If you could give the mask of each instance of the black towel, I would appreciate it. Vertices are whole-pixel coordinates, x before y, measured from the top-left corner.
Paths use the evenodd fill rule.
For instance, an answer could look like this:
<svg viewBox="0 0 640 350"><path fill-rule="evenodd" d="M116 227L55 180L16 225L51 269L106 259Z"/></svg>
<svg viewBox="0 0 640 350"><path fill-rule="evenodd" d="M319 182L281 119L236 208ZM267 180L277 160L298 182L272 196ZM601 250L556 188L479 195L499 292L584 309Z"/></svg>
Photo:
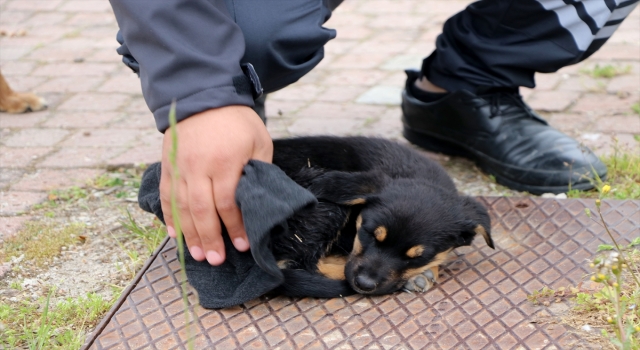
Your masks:
<svg viewBox="0 0 640 350"><path fill-rule="evenodd" d="M270 248L270 236L273 231L287 230L286 220L297 212L317 203L315 196L292 180L277 166L252 159L245 167L236 192L236 201L242 213L244 223L251 248L250 252L241 253L234 248L224 228L223 235L226 253L226 260L221 266L212 266L207 263L194 260L186 249L185 256L187 277L190 284L197 290L201 306L208 308L222 308L238 305L258 297L276 288L284 282L284 277L277 265ZM159 195L159 186L161 170L160 163L154 163L144 172L138 198L140 207L144 210L154 214L164 222Z"/></svg>

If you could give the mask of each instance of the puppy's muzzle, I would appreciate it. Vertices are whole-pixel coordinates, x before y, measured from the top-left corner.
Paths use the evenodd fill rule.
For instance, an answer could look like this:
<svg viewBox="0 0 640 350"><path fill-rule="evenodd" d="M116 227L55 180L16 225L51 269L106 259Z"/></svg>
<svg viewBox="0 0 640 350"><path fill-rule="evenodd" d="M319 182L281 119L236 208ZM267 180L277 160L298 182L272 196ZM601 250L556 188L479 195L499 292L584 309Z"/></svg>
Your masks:
<svg viewBox="0 0 640 350"><path fill-rule="evenodd" d="M377 284L375 280L365 275L357 275L354 280L354 286L358 289L366 293L368 293L373 292L376 288Z"/></svg>

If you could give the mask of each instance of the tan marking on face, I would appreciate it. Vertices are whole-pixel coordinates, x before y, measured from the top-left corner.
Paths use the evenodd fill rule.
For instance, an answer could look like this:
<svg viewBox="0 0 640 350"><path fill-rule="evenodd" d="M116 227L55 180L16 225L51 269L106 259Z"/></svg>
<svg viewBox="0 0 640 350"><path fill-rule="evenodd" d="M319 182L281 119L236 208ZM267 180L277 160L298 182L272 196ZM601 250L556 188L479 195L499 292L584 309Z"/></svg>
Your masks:
<svg viewBox="0 0 640 350"><path fill-rule="evenodd" d="M377 241L381 242L384 241L387 235L387 230L384 226L380 226L374 230L374 235Z"/></svg>
<svg viewBox="0 0 640 350"><path fill-rule="evenodd" d="M352 255L358 255L362 253L362 245L357 234L356 235L354 241L352 252Z"/></svg>
<svg viewBox="0 0 640 350"><path fill-rule="evenodd" d="M475 233L481 235L484 239L486 243L489 247L494 248L493 242L492 239L489 234L482 225L478 225L477 226L474 230Z"/></svg>
<svg viewBox="0 0 640 350"><path fill-rule="evenodd" d="M361 214L359 215L358 216L356 220L356 230L359 231L361 227L362 223L362 216Z"/></svg>
<svg viewBox="0 0 640 350"><path fill-rule="evenodd" d="M287 269L289 264L290 260L280 260L276 262L279 269Z"/></svg>
<svg viewBox="0 0 640 350"><path fill-rule="evenodd" d="M424 266L418 268L410 269L406 270L403 274L403 279L406 280L410 279L410 278L422 273L428 269L435 267L437 267L443 263L447 258L452 249L448 249L448 250L437 254L432 261L428 264Z"/></svg>
<svg viewBox="0 0 640 350"><path fill-rule="evenodd" d="M406 253L407 256L411 258L414 258L420 256L424 251L424 246L420 245L416 245L408 250Z"/></svg>
<svg viewBox="0 0 640 350"><path fill-rule="evenodd" d="M355 205L364 204L366 200L363 198L358 198L351 200L344 203L346 205Z"/></svg>
<svg viewBox="0 0 640 350"><path fill-rule="evenodd" d="M323 275L328 278L336 280L345 280L344 270L347 260L347 258L343 256L327 256L319 260L317 264L318 271Z"/></svg>

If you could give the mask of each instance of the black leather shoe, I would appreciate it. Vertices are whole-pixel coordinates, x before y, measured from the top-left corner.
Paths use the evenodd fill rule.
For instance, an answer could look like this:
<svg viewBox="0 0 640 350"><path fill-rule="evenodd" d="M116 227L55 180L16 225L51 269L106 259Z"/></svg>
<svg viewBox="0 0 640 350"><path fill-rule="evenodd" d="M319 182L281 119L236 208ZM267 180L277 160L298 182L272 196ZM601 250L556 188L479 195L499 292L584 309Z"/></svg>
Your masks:
<svg viewBox="0 0 640 350"><path fill-rule="evenodd" d="M482 170L496 177L497 182L510 188L535 194L566 192L570 189L588 190L594 187L594 178L606 179L607 168L591 151L563 133L551 127L525 104L516 89L494 89L477 95L465 90L453 92L434 102L425 103L412 96L409 88L419 76L418 71L407 71L407 84L402 96L404 135L407 140L430 151L469 158L475 161Z"/></svg>

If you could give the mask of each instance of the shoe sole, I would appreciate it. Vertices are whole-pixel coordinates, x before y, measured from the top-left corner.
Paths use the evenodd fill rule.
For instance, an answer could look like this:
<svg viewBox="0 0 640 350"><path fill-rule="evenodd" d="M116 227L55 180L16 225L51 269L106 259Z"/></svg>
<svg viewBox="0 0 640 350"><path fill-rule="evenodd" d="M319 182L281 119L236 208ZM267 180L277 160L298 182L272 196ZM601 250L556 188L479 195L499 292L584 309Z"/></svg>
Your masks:
<svg viewBox="0 0 640 350"><path fill-rule="evenodd" d="M538 186L520 183L515 181L500 174L493 169L498 168L510 167L484 155L457 144L426 133L413 130L404 124L403 132L403 136L410 142L429 151L454 156L459 156L471 159L485 172L495 177L497 183L512 189L538 195L545 193L566 193L569 189L584 190L594 189L594 185L589 181L575 183L577 184L558 186ZM606 180L606 175L601 180Z"/></svg>

